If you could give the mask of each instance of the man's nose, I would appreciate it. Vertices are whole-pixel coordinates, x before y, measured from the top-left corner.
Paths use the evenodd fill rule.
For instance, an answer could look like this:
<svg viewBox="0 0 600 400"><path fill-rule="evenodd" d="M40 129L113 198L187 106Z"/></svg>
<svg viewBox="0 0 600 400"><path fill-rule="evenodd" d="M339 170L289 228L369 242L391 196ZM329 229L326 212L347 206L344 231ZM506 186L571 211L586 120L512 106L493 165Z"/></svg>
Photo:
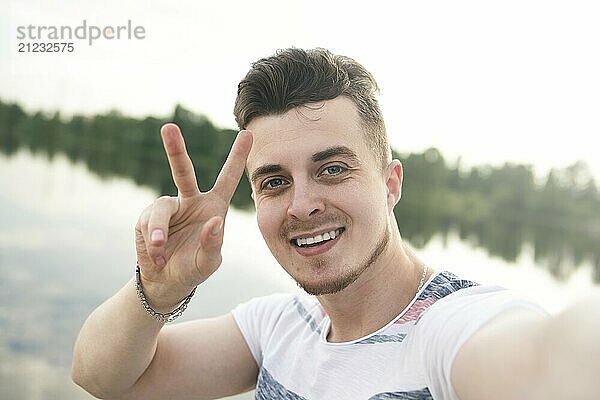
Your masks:
<svg viewBox="0 0 600 400"><path fill-rule="evenodd" d="M315 186L308 183L295 181L293 188L293 193L291 202L288 208L288 216L301 220L307 220L325 209L322 193Z"/></svg>

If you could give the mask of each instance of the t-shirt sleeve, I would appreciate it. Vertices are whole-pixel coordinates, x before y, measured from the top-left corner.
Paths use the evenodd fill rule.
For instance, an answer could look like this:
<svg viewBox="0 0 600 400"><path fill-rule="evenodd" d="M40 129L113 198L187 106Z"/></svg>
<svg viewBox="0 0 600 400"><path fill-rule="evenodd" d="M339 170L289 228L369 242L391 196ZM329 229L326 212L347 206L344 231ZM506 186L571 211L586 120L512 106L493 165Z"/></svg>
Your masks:
<svg viewBox="0 0 600 400"><path fill-rule="evenodd" d="M498 287L482 286L476 286L463 289L449 295L438 301L428 309L417 323L420 352L423 358L424 373L430 391L435 399L459 400L451 383L451 369L457 352L467 340L480 328L496 316L507 310L515 308L527 308L545 315L549 314L537 305L521 297L512 291Z"/></svg>
<svg viewBox="0 0 600 400"><path fill-rule="evenodd" d="M264 350L272 338L272 333L277 323L288 304L292 301L293 295L289 294L274 294L268 296L255 298L247 302L240 304L232 310L232 314L259 368L261 367L263 359Z"/></svg>

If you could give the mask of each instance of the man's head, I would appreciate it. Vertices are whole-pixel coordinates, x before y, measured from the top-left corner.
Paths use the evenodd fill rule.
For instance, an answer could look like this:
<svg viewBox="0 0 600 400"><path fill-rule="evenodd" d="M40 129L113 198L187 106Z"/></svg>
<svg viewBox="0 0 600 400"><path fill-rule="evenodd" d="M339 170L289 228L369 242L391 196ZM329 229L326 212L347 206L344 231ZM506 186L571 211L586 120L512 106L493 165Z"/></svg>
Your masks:
<svg viewBox="0 0 600 400"><path fill-rule="evenodd" d="M240 129L246 129L249 123L256 117L283 114L292 109L300 106L334 99L340 96L348 97L355 105L359 115L367 145L373 152L375 159L379 160L382 170L391 162L391 153L380 108L375 96L379 89L373 76L361 65L349 57L334 54L324 49L305 50L293 48L278 51L274 56L261 59L252 64L252 68L238 86L238 92L233 113Z"/></svg>
<svg viewBox="0 0 600 400"><path fill-rule="evenodd" d="M241 128L253 131L253 143L246 165L256 207L258 225L267 245L280 264L307 292L319 295L331 294L343 290L364 275L374 265L388 265L392 260L391 242L398 238L393 209L399 198L402 179L402 168L399 161L391 159L379 108L374 97L376 85L370 74L355 62L345 57L335 56L324 50L305 51L293 49L281 52L271 58L258 61L240 85L236 106L236 117Z"/></svg>

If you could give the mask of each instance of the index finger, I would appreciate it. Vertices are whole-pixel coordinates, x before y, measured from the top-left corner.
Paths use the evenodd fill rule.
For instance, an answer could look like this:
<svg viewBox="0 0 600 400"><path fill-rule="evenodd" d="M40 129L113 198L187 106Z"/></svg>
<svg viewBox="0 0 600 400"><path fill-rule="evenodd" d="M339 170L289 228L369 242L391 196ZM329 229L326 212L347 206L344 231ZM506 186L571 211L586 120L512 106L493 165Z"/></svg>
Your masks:
<svg viewBox="0 0 600 400"><path fill-rule="evenodd" d="M252 146L253 137L250 131L243 130L238 133L226 160L217 178L212 190L228 203L230 202L244 172L246 162Z"/></svg>
<svg viewBox="0 0 600 400"><path fill-rule="evenodd" d="M173 180L182 198L191 197L200 193L197 182L192 162L186 150L184 139L178 126L172 123L169 123L162 126L160 131L164 146L172 173Z"/></svg>

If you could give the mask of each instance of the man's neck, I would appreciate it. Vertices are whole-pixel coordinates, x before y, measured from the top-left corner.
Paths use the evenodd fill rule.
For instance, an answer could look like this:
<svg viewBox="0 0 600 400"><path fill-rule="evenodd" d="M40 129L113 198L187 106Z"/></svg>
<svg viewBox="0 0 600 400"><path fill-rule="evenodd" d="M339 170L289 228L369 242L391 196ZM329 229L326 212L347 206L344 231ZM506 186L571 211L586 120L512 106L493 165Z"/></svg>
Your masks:
<svg viewBox="0 0 600 400"><path fill-rule="evenodd" d="M340 292L335 294L319 296L318 298L331 320L331 326L326 340L332 342L344 342L357 339L374 332L388 324L411 302L417 291L423 272L424 266L404 243L398 233L397 237L392 238L386 251L382 253L378 260L366 269L356 281Z"/></svg>

